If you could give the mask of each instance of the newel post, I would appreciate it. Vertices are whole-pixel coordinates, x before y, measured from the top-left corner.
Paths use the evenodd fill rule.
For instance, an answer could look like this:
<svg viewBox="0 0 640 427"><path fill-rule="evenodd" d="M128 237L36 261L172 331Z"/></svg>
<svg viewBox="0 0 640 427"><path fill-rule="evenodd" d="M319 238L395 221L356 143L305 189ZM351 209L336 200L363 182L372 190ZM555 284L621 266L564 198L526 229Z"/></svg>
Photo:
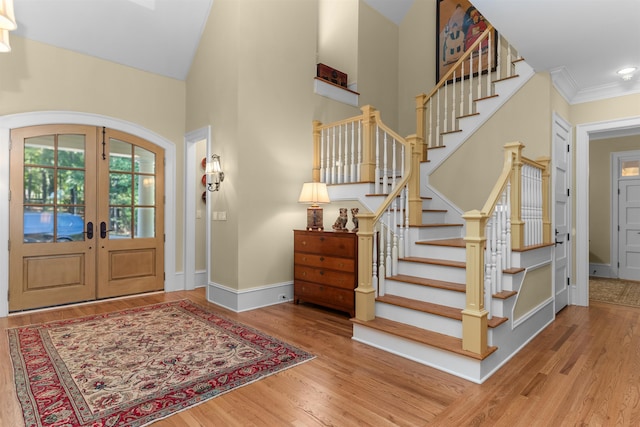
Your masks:
<svg viewBox="0 0 640 427"><path fill-rule="evenodd" d="M422 157L422 150L421 146L422 138L416 135L409 135L406 139L410 145L411 153L411 175L408 182L409 196L409 225L422 225L422 210L423 206L421 197L420 196L420 164Z"/></svg>
<svg viewBox="0 0 640 427"><path fill-rule="evenodd" d="M375 290L372 283L373 269L372 265L373 247L373 225L374 213L365 212L358 214L359 223L358 240L358 285L355 291L355 317L359 320L366 321L375 319Z"/></svg>
<svg viewBox="0 0 640 427"><path fill-rule="evenodd" d="M513 172L512 177L512 181L510 189L511 211L511 239L512 249L521 249L524 245L524 223L522 219L522 164L522 151L525 145L520 142L513 142L505 145L505 161L511 158L513 159L512 168Z"/></svg>
<svg viewBox="0 0 640 427"><path fill-rule="evenodd" d="M313 161L312 178L313 182L320 182L320 172L321 160L320 156L321 136L321 132L320 128L323 124L319 121L315 120L313 122Z"/></svg>
<svg viewBox="0 0 640 427"><path fill-rule="evenodd" d="M425 105L426 99L426 94L421 94L416 97L416 135L420 138L419 147L421 157L420 161L428 161L428 152L426 130L426 109Z"/></svg>
<svg viewBox="0 0 640 427"><path fill-rule="evenodd" d="M466 235L464 239L466 243L466 306L462 313L462 341L463 349L481 355L487 353L488 343L488 312L484 306L484 280L485 262L484 258L486 238L485 229L488 217L477 209L465 213L463 217L466 221Z"/></svg>
<svg viewBox="0 0 640 427"><path fill-rule="evenodd" d="M375 137L376 109L370 105L361 106L362 115L363 139L362 156L361 175L361 181L366 182L375 182L375 160Z"/></svg>
<svg viewBox="0 0 640 427"><path fill-rule="evenodd" d="M550 176L551 172L550 167L551 162L550 157L546 156L538 159L537 162L543 165L544 169L542 172L542 204L543 226L543 244L549 244L553 242L552 237L550 213L551 202L550 199Z"/></svg>

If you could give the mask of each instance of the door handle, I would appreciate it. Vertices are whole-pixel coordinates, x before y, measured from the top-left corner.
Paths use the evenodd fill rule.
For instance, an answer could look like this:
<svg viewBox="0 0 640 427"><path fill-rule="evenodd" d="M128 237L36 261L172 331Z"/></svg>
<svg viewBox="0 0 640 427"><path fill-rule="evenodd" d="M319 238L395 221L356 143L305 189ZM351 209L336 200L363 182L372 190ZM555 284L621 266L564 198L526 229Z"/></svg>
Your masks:
<svg viewBox="0 0 640 427"><path fill-rule="evenodd" d="M562 244L565 242L561 241L555 240L555 246L557 246L558 244Z"/></svg>
<svg viewBox="0 0 640 427"><path fill-rule="evenodd" d="M113 231L112 229L107 229L106 223L104 221L100 223L100 236L102 239L106 238L108 232Z"/></svg>
<svg viewBox="0 0 640 427"><path fill-rule="evenodd" d="M86 226L86 231L87 239L91 240L92 238L93 240L93 224L92 222L88 222Z"/></svg>

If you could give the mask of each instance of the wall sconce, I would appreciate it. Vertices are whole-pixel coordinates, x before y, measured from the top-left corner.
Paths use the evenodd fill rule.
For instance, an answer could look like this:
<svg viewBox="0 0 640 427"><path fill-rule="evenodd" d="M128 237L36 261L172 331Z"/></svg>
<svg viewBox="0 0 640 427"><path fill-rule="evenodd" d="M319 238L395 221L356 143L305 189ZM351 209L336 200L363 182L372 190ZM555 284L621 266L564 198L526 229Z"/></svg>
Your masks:
<svg viewBox="0 0 640 427"><path fill-rule="evenodd" d="M222 170L220 162L220 156L216 154L213 154L210 161L207 163L206 170L206 175L209 177L207 185L207 190L212 192L215 191L219 191L220 183L224 181L224 173Z"/></svg>
<svg viewBox="0 0 640 427"><path fill-rule="evenodd" d="M312 205L307 208L307 230L323 230L323 209L319 207L320 203L330 203L327 188L325 183L315 182L304 183L298 201L301 203L309 203Z"/></svg>

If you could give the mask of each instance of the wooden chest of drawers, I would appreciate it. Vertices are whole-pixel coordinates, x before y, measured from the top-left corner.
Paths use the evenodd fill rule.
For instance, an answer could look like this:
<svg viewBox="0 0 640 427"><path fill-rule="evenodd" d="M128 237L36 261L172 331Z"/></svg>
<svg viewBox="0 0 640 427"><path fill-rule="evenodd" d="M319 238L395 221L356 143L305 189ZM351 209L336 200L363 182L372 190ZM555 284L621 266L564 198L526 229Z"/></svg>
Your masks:
<svg viewBox="0 0 640 427"><path fill-rule="evenodd" d="M350 232L308 231L294 230L294 299L295 303L302 301L313 303L349 313L352 318L355 314L355 289L357 285L357 234Z"/></svg>

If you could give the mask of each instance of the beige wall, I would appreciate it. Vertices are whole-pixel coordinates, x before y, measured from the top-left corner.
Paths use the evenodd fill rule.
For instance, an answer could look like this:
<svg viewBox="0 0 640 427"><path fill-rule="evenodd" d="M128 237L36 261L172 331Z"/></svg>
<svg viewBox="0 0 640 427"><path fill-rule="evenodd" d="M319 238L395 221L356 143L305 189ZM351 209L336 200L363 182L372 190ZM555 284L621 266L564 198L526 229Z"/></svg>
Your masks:
<svg viewBox="0 0 640 427"><path fill-rule="evenodd" d="M617 203L617 197L612 198L611 191L611 154L616 152L637 150L640 154L640 135L590 141L589 147L589 262L607 264L611 263L610 252L611 226L611 219L612 203Z"/></svg>
<svg viewBox="0 0 640 427"><path fill-rule="evenodd" d="M414 1L410 9L399 27L399 46L398 50L399 60L398 112L399 116L399 134L404 136L415 134L416 128L415 97L422 93L428 94L436 84L435 62L436 56L436 45L435 41L436 29L436 0Z"/></svg>
<svg viewBox="0 0 640 427"><path fill-rule="evenodd" d="M182 271L182 262L183 168L183 145L185 110L185 83L128 67L12 35L12 53L0 56L0 115L39 111L68 111L98 114L127 121L143 127L173 142L176 146L177 158L176 207L176 271Z"/></svg>
<svg viewBox="0 0 640 427"><path fill-rule="evenodd" d="M519 140L525 145L523 156L534 160L542 156L550 156L551 120L552 113L550 107L551 82L548 75L537 73L527 83L450 157L430 176L428 182L464 211L482 208L502 169L504 154L503 148L505 144ZM460 179L466 179L475 185L460 186ZM460 171L464 171L463 177Z"/></svg>
<svg viewBox="0 0 640 427"><path fill-rule="evenodd" d="M589 123L594 123L630 117L636 117L640 115L640 93L637 94L624 96L597 101L578 104L571 106L571 114L569 120L574 126Z"/></svg>
<svg viewBox="0 0 640 427"><path fill-rule="evenodd" d="M216 0L187 81L187 131L211 125L213 151L221 155L226 177L221 190L212 197L212 211L227 211L227 221L212 222L211 271L210 281L237 290L292 281L293 273L293 229L303 229L306 224L306 206L296 202L303 182L311 181L312 121L329 122L361 114L361 110L312 93L316 68L316 47L320 36L318 0L275 0ZM359 82L359 89L366 88L367 98L395 113L395 99L386 100L397 84L396 63L380 64L376 55L388 56L393 53L397 38L394 26L368 7L360 3L360 14L355 21L342 24L360 29L359 66L378 67L376 73ZM354 201L325 205L325 227L330 229L337 216L337 208L358 206ZM337 58L352 51L348 41Z"/></svg>
<svg viewBox="0 0 640 427"><path fill-rule="evenodd" d="M317 63L322 63L347 74L349 85L357 84L358 70L358 18L359 0L317 0L318 4L317 37Z"/></svg>
<svg viewBox="0 0 640 427"><path fill-rule="evenodd" d="M535 269L527 271L525 278L518 294L516 303L513 310L513 319L516 321L538 307L543 303L551 298L553 294L552 284L550 279L552 271L551 265L548 265Z"/></svg>
<svg viewBox="0 0 640 427"><path fill-rule="evenodd" d="M211 241L211 281L233 289L243 289L291 281L293 266L292 244L294 228L304 227L306 223L306 206L296 203L303 182L311 180L312 119L333 120L333 117L318 117L313 90L315 71L316 33L318 6L316 1L275 0L267 2L256 0L216 0L187 81L187 129L192 130L211 124L213 151L221 155L226 177L220 191L212 196L212 211L227 211L227 221L212 222Z"/></svg>
<svg viewBox="0 0 640 427"><path fill-rule="evenodd" d="M358 69L362 71L358 75L358 90L360 94L360 105L373 105L381 114L382 121L392 129L398 129L398 96L397 98L399 77L398 70L398 27L365 3L361 1L360 6L359 22Z"/></svg>

